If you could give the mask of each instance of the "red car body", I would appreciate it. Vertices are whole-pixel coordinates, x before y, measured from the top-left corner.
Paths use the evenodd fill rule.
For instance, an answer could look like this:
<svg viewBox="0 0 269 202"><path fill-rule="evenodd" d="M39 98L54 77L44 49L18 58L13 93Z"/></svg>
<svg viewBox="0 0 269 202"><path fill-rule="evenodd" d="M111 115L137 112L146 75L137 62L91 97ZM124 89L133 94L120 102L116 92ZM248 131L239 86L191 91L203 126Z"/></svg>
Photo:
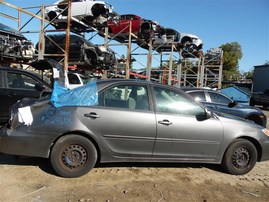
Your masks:
<svg viewBox="0 0 269 202"><path fill-rule="evenodd" d="M144 19L143 19L139 16L131 14L126 14L124 15L120 15L118 20L108 20L107 22L109 29L110 30L108 30L110 34L127 33L129 33L129 27L131 21L132 27L132 33L137 33L140 31L140 27L141 25L144 21Z"/></svg>

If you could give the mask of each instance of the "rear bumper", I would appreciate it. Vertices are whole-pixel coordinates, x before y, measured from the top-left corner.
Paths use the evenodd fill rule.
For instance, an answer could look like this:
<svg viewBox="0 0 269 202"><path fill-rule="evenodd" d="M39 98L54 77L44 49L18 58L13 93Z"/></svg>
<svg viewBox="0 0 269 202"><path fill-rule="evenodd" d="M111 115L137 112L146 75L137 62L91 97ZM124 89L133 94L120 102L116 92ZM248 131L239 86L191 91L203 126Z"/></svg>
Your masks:
<svg viewBox="0 0 269 202"><path fill-rule="evenodd" d="M49 156L50 148L51 145L50 142L46 141L42 138L33 134L29 133L20 132L20 133L15 130L10 130L5 126L0 129L0 153L8 154L13 155L27 156L38 157L42 157L46 158Z"/></svg>

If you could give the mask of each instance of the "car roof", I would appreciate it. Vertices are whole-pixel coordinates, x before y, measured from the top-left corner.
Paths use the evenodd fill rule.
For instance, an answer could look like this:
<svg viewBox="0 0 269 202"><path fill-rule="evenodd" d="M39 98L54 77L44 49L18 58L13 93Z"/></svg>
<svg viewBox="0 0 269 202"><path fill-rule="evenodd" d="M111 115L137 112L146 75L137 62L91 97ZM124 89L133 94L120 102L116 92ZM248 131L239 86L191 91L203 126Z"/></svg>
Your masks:
<svg viewBox="0 0 269 202"><path fill-rule="evenodd" d="M189 87L180 87L181 90L186 92L197 91L207 91L218 92L207 87L191 87L187 86Z"/></svg>

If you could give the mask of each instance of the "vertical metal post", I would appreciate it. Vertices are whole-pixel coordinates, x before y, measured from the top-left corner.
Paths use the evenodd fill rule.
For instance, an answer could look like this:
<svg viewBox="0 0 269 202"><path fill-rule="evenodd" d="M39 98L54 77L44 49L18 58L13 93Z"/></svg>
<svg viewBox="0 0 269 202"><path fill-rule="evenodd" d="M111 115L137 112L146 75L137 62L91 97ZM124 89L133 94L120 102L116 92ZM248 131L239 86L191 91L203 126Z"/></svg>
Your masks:
<svg viewBox="0 0 269 202"><path fill-rule="evenodd" d="M205 84L204 79L204 72L205 68L204 63L204 58L202 55L201 57L202 62L201 67L200 82L200 87L204 87L204 82Z"/></svg>
<svg viewBox="0 0 269 202"><path fill-rule="evenodd" d="M187 71L184 71L184 86L186 86L186 85L187 81L186 83L187 79Z"/></svg>
<svg viewBox="0 0 269 202"><path fill-rule="evenodd" d="M21 13L18 9L18 30L20 30L21 26Z"/></svg>
<svg viewBox="0 0 269 202"><path fill-rule="evenodd" d="M108 48L108 27L105 27L105 31L104 44L105 48Z"/></svg>
<svg viewBox="0 0 269 202"><path fill-rule="evenodd" d="M38 50L38 60L43 60L44 58L45 46L44 31L45 14L45 7L43 4L41 7L41 14L40 29L39 37Z"/></svg>
<svg viewBox="0 0 269 202"><path fill-rule="evenodd" d="M132 23L130 20L129 27L129 36L127 49L127 53L126 66L126 71L125 69L126 74L125 78L128 79L130 78L130 71L131 55L131 48L132 32Z"/></svg>
<svg viewBox="0 0 269 202"><path fill-rule="evenodd" d="M182 55L182 50L180 50L179 53L179 60L177 61L179 61L177 65L177 75L178 87L181 87L181 83L182 71L182 58L181 53Z"/></svg>
<svg viewBox="0 0 269 202"><path fill-rule="evenodd" d="M201 57L199 57L199 60L197 68L197 74L196 87L200 87L200 78L201 64Z"/></svg>
<svg viewBox="0 0 269 202"><path fill-rule="evenodd" d="M174 35L172 38L172 44L170 56L169 61L169 68L168 81L168 85L171 85L172 74L173 62L173 58L174 44Z"/></svg>
<svg viewBox="0 0 269 202"><path fill-rule="evenodd" d="M151 76L152 60L152 32L150 35L149 48L149 50L147 58L147 72L146 70L147 81L150 81L151 80Z"/></svg>
<svg viewBox="0 0 269 202"><path fill-rule="evenodd" d="M70 39L70 32L71 16L71 0L68 0L68 18L66 30L66 34L65 49L64 67L64 71L67 72L68 68L69 55Z"/></svg>
<svg viewBox="0 0 269 202"><path fill-rule="evenodd" d="M218 89L222 88L222 79L223 65L223 49L221 52L221 58L219 70L218 86Z"/></svg>

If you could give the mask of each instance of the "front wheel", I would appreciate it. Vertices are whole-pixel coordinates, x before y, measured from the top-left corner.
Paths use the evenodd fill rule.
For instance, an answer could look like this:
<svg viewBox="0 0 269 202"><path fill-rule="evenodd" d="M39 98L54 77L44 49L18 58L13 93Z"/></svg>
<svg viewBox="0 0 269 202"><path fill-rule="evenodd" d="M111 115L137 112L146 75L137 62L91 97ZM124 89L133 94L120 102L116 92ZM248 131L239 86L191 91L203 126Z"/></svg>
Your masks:
<svg viewBox="0 0 269 202"><path fill-rule="evenodd" d="M237 139L229 146L225 154L222 162L222 166L225 170L227 172L231 174L238 175L242 175L247 173L252 170L255 165L256 164L258 155L255 147L250 141L242 139Z"/></svg>
<svg viewBox="0 0 269 202"><path fill-rule="evenodd" d="M97 158L97 152L95 147L91 141L84 137L77 135L66 135L68 136L61 137L56 143L53 147L51 153L50 158L51 164L56 173L63 177L71 178L75 177L79 177L89 172L94 166L96 162Z"/></svg>

